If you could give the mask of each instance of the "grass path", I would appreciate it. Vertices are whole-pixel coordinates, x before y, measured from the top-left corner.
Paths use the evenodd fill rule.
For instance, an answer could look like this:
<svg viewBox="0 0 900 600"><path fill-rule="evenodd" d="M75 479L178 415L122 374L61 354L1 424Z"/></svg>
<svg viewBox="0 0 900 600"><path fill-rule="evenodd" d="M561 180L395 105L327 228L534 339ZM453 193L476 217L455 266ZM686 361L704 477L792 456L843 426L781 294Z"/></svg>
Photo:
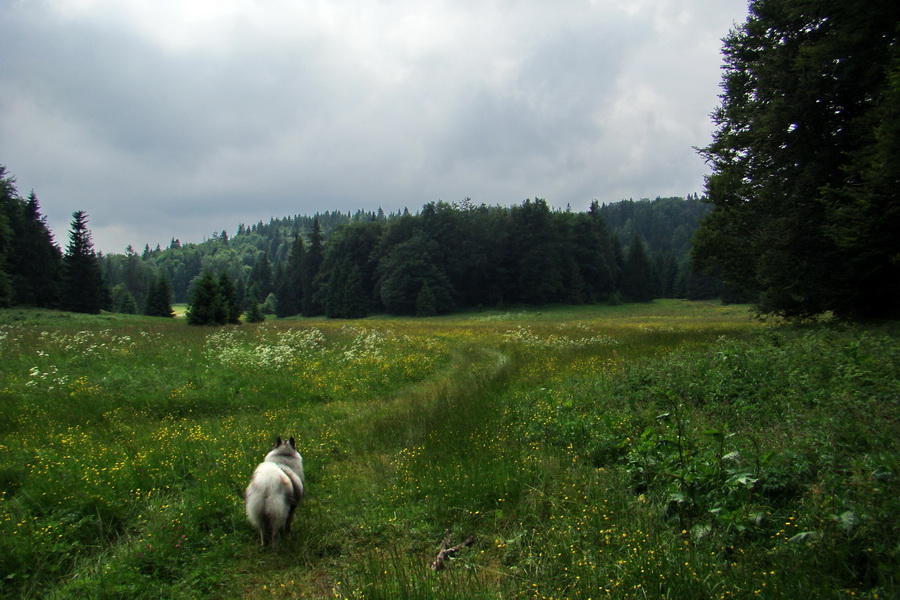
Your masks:
<svg viewBox="0 0 900 600"><path fill-rule="evenodd" d="M509 569L506 545L497 541L529 536L532 530L548 526L547 515L561 490L598 482L596 473L575 463L557 450L522 444L512 407L522 390L549 384L563 372L612 364L665 350L697 337L695 328L681 329L679 319L662 312L638 323L604 319L584 335L599 334L601 338L572 347L546 345L546 340L580 339L567 327L560 330L560 315L554 314L547 324L539 313L528 325L537 347L525 346L510 321L466 322L466 335L460 335L453 319L438 320L433 332L447 336L454 345L451 362L439 373L390 397L354 409L340 426L348 453L318 466L310 497L298 519L295 538L282 555L262 562L252 555L242 589L246 597L356 597L377 598L430 597L453 598L496 597L499 588L525 589L544 575ZM480 541L463 553L478 559L436 575L427 570L448 528L456 543L474 534ZM706 321L708 340L735 326L732 317L719 322ZM643 327L638 340L633 339L636 327Z"/></svg>
<svg viewBox="0 0 900 600"><path fill-rule="evenodd" d="M436 499L425 488L458 486L460 480L486 479L477 467L492 459L482 453L476 461L459 461L462 457L473 454L475 439L496 423L500 405L482 400L499 396L512 366L510 356L496 349L480 346L465 346L454 351L451 363L432 378L415 384L392 397L352 411L341 426L346 452L313 469L315 473L308 497L299 513L292 538L276 556L261 550L246 556L240 585L246 597L338 597L346 584L339 578L370 577L366 570L389 556L407 555L402 561L411 570L421 570L421 579L427 575L427 564L436 554L441 532L454 523L434 520L466 509L459 506L439 506L448 499Z"/></svg>

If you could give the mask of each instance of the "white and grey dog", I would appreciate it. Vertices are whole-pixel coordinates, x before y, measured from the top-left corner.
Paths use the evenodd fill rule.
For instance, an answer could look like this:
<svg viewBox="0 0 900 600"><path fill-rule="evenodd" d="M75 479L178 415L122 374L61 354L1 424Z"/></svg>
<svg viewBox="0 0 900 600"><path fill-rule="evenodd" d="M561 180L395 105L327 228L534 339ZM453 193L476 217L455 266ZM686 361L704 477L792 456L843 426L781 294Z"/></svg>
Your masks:
<svg viewBox="0 0 900 600"><path fill-rule="evenodd" d="M248 519L259 530L262 545L276 546L278 537L282 531L289 532L296 508L304 493L304 478L302 456L297 452L293 436L286 442L279 436L262 463L258 465L245 492L245 506Z"/></svg>

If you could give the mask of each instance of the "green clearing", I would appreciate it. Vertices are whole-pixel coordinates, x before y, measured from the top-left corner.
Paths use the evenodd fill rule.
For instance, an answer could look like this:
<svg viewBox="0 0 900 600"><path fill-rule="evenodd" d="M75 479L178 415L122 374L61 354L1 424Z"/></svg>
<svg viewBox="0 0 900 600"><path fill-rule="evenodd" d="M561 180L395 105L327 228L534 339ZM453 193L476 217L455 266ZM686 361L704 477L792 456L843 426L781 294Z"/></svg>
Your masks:
<svg viewBox="0 0 900 600"><path fill-rule="evenodd" d="M222 328L191 328L183 320L109 315L90 317L42 311L0 310L0 596L64 598L745 598L898 597L900 525L900 346L895 325L863 328L841 326L785 327L753 321L744 307L657 300L653 304L480 313L425 319L372 318L356 321L284 320ZM306 465L308 492L291 536L277 552L263 551L243 514L242 490L276 434L295 435ZM438 573L429 570L448 529L452 545L474 536Z"/></svg>

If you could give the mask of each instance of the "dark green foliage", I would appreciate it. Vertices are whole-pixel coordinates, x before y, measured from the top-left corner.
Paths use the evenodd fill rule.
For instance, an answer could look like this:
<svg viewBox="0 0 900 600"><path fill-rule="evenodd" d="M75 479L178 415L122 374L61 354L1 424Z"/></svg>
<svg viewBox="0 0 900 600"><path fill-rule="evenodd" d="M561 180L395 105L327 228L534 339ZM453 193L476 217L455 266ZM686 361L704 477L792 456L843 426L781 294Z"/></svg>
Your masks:
<svg viewBox="0 0 900 600"><path fill-rule="evenodd" d="M448 277L436 265L433 258L439 251L437 243L426 239L422 235L418 235L393 247L390 251L379 263L379 292L381 301L388 312L403 315L415 315L417 311L417 301L423 286L428 285L434 298L433 309L435 313L451 311L453 307L451 285Z"/></svg>
<svg viewBox="0 0 900 600"><path fill-rule="evenodd" d="M259 304L255 302L251 302L246 314L246 321L249 323L260 323L265 321L265 316L260 309Z"/></svg>
<svg viewBox="0 0 900 600"><path fill-rule="evenodd" d="M140 306L146 306L148 301L148 293L150 293L150 287L154 280L147 260L140 255L137 254L132 246L127 246L125 259L121 265L123 282L134 297L137 302ZM145 251L144 257L149 256L149 253Z"/></svg>
<svg viewBox="0 0 900 600"><path fill-rule="evenodd" d="M572 304L605 302L616 293L620 299L625 257L620 241L639 237L658 280L651 283L653 297L682 296L692 291L713 298L719 286L689 287L688 243L699 218L709 208L694 197L619 202L602 206L594 202L587 213L554 210L543 199L527 200L515 207L476 205L467 199L460 203L437 202L426 204L418 214L335 213L275 220L251 227L241 226L234 237L220 232L202 244L184 244L174 239L169 248L105 256L103 262L104 275L111 284L125 283L140 305L159 273L167 275L172 284L174 301L188 301L188 284L205 269L217 273L227 272L235 287L238 304L248 309L255 299L280 317L325 315L354 318L388 310L381 293L386 289L388 302L408 314L414 314L423 275L414 275L409 286L403 281L417 262L427 265L429 284L439 311L522 304ZM418 247L419 257L402 249L392 256L401 243ZM264 293L266 289L273 289L274 302Z"/></svg>
<svg viewBox="0 0 900 600"><path fill-rule="evenodd" d="M309 243L303 261L301 284L302 285L301 308L303 316L313 316L322 314L323 309L318 288L318 278L324 255L324 241L319 221L316 217L313 222Z"/></svg>
<svg viewBox="0 0 900 600"><path fill-rule="evenodd" d="M437 300L428 281L424 281L422 285L416 300L416 316L423 317L433 316L438 313L437 306Z"/></svg>
<svg viewBox="0 0 900 600"><path fill-rule="evenodd" d="M751 3L749 19L726 38L722 103L713 116L717 128L712 143L701 151L714 170L705 187L714 209L699 230L693 256L698 267L721 267L722 278L736 291L758 295L760 312L802 318L829 311L850 319L900 316L900 207L896 199L900 160L900 29L900 5L889 0L832 2L804 0L758 0Z"/></svg>
<svg viewBox="0 0 900 600"><path fill-rule="evenodd" d="M255 301L280 317L299 314L357 318L385 310L416 315L425 280L424 300L427 312L521 304L594 303L620 297L625 258L619 240L639 235L659 280L652 283L652 297L682 295L694 289L713 296L718 286L688 286L684 245L697 222L698 198L671 198L591 206L587 213L553 210L544 199L529 200L509 208L473 204L468 198L459 203L434 202L425 205L420 213L324 213L311 217L291 217L239 228L235 236L217 232L203 244L183 244L174 238L167 249L145 247L141 254L129 246L124 253L88 258L100 265L99 306L128 310L121 290L113 304L107 288L123 285L141 311L170 316L172 302L190 302L189 288L204 270L227 275L234 297L225 319L234 323L238 305L248 309ZM26 304L51 307L58 301L61 282L60 256L33 193L26 202L17 196L13 179L2 170L3 200L0 215L0 304ZM160 303L155 287L163 276L169 284L168 303ZM82 253L91 236L81 222L76 249ZM65 294L68 307L93 286L82 286L77 295ZM96 302L79 310L99 310ZM80 259L73 255L68 272Z"/></svg>
<svg viewBox="0 0 900 600"><path fill-rule="evenodd" d="M58 303L61 253L54 243L45 219L40 213L40 205L34 192L25 200L18 196L13 176L7 176L5 167L0 164L0 306L14 304L48 308L55 307Z"/></svg>
<svg viewBox="0 0 900 600"><path fill-rule="evenodd" d="M298 315L301 311L303 266L305 257L305 249L303 239L299 234L295 234L293 243L289 254L278 270L276 285L276 295L277 299L276 316L283 317Z"/></svg>
<svg viewBox="0 0 900 600"><path fill-rule="evenodd" d="M217 278L209 271L205 271L192 285L190 306L187 315L188 323L192 325L222 325L231 322L232 313L227 296L220 287L221 278Z"/></svg>
<svg viewBox="0 0 900 600"><path fill-rule="evenodd" d="M214 325L239 324L242 311L237 302L237 297L234 286L227 272L222 271L217 278L209 271L204 271L202 275L195 280L191 287L191 300L187 315L189 325Z"/></svg>
<svg viewBox="0 0 900 600"><path fill-rule="evenodd" d="M329 273L329 279L327 285L323 288L324 298L325 315L330 318L361 318L367 316L370 303L367 299L368 295L363 286L359 267L346 258L337 263Z"/></svg>
<svg viewBox="0 0 900 600"><path fill-rule="evenodd" d="M621 290L626 299L632 302L648 302L657 297L657 277L652 264L647 254L646 249L639 237L635 235L629 248L627 258L624 265L621 281Z"/></svg>
<svg viewBox="0 0 900 600"><path fill-rule="evenodd" d="M691 296L686 284L696 273L689 261L692 239L701 219L710 212L710 207L696 195L689 195L685 198L674 197L623 201L604 205L595 209L612 235L618 270L613 269L618 278L623 274L625 256L618 243L632 241L636 235L644 245L646 253L655 267L659 281L658 297L705 299L718 297L720 287L713 276L709 276L710 285L702 289L704 296Z"/></svg>
<svg viewBox="0 0 900 600"><path fill-rule="evenodd" d="M598 203L593 202L588 213L573 215L571 257L577 266L580 279L584 286L586 302L591 303L606 300L616 289L615 264L611 237L599 209Z"/></svg>
<svg viewBox="0 0 900 600"><path fill-rule="evenodd" d="M174 317L174 313L171 303L171 285L167 277L163 274L158 277L151 288L145 307L144 314L148 316L156 316L169 318Z"/></svg>
<svg viewBox="0 0 900 600"><path fill-rule="evenodd" d="M218 283L218 292L221 297L224 313L224 323L233 324L239 324L242 309L238 303L234 284L226 271L222 271L219 276Z"/></svg>
<svg viewBox="0 0 900 600"><path fill-rule="evenodd" d="M21 219L13 226L15 245L15 251L9 256L9 266L13 283L15 304L47 308L56 306L58 302L61 254L53 240L53 236L40 212L40 206L36 194L31 192L26 202L21 205Z"/></svg>
<svg viewBox="0 0 900 600"><path fill-rule="evenodd" d="M318 283L324 304L325 314L330 317L347 318L359 318L380 307L380 300L376 300L376 266L375 257L384 232L383 224L378 221L353 223L336 231L328 243Z"/></svg>
<svg viewBox="0 0 900 600"><path fill-rule="evenodd" d="M138 306L133 295L132 295L124 284L117 284L112 290L111 296L112 302L112 312L127 314L138 314Z"/></svg>
<svg viewBox="0 0 900 600"><path fill-rule="evenodd" d="M14 178L6 175L6 169L0 164L0 307L6 307L12 304L13 298L13 291L9 271L8 260L12 238L9 215L12 211L17 194L14 184Z"/></svg>
<svg viewBox="0 0 900 600"><path fill-rule="evenodd" d="M555 230L556 220L545 200L539 199L534 201L526 200L521 206L515 207L511 210L510 237L511 253L514 257L517 277L513 283L516 296L526 303L533 304L540 304L560 301L564 292L564 277L565 248L562 239Z"/></svg>
<svg viewBox="0 0 900 600"><path fill-rule="evenodd" d="M900 556L895 542L900 532L900 468L897 464L900 380L900 350L895 333L841 327L768 331L743 339L723 339L704 347L684 347L663 356L638 360L616 367L616 374L581 373L552 389L533 390L518 406L524 439L563 448L590 467L625 474L636 506L645 507L656 523L687 539L697 554L730 548L740 553L726 553L728 563L737 569L759 559L771 562L770 575L781 561L793 565L772 597L823 597L844 588L866 597L883 597L896 587Z"/></svg>
<svg viewBox="0 0 900 600"><path fill-rule="evenodd" d="M251 270L248 282L248 289L253 290L251 301L263 302L274 290L273 283L273 275L271 263L266 252L260 252L259 257L255 262Z"/></svg>
<svg viewBox="0 0 900 600"><path fill-rule="evenodd" d="M103 279L98 258L94 250L90 232L87 226L87 214L83 211L76 211L73 215L69 243L62 261L61 308L73 312L96 314L107 305L108 296Z"/></svg>

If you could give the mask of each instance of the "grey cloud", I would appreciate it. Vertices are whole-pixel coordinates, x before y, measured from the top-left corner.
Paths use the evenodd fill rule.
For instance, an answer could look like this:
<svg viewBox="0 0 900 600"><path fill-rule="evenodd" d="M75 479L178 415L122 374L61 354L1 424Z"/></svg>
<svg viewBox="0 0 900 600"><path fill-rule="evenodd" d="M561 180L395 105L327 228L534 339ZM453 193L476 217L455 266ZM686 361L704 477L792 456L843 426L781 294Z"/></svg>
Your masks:
<svg viewBox="0 0 900 600"><path fill-rule="evenodd" d="M611 2L386 3L354 12L337 2L310 5L278 22L271 17L233 19L211 44L161 44L118 12L69 18L55 17L50 4L18 3L0 13L0 159L26 189L35 188L59 241L74 209L88 210L98 246L106 251L166 242L173 236L189 241L248 221L321 210L416 209L427 201L471 196L478 202L509 204L537 194L558 205L586 206L589 201L699 191L704 167L690 147L706 143L710 128L707 116L716 103L720 42L731 22L744 20L744 0L622 4Z"/></svg>

